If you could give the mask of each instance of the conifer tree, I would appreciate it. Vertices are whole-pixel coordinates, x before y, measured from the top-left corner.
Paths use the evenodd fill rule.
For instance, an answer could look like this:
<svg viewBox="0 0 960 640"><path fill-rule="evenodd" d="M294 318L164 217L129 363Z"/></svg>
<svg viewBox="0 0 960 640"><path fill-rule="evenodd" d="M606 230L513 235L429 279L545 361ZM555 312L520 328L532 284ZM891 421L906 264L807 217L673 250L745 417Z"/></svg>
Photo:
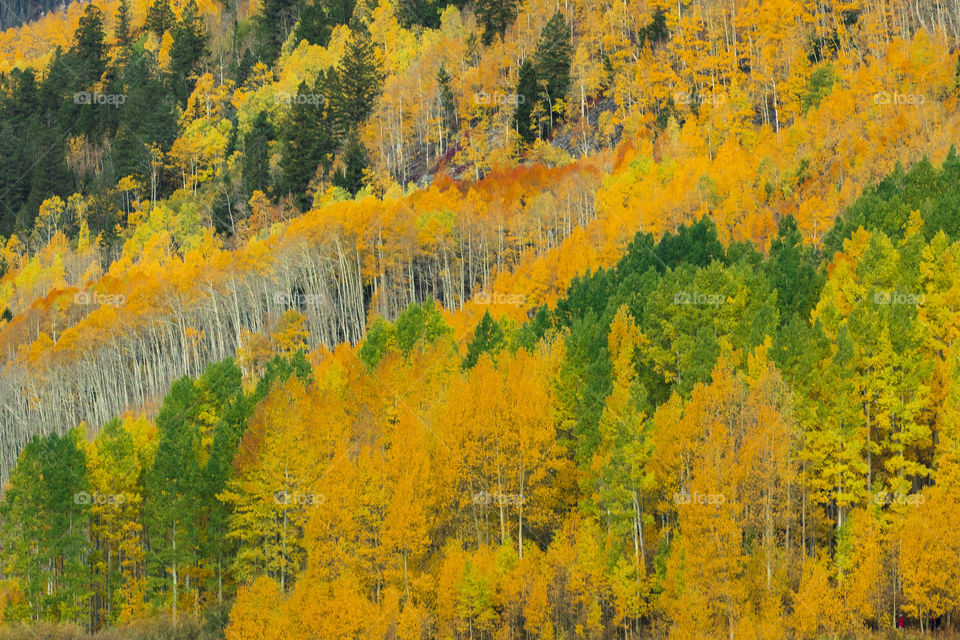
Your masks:
<svg viewBox="0 0 960 640"><path fill-rule="evenodd" d="M540 97L537 69L529 59L521 65L516 92L517 96L517 105L514 120L515 128L524 141L531 142L536 138L536 133L539 127L535 127L534 118L535 107Z"/></svg>
<svg viewBox="0 0 960 640"><path fill-rule="evenodd" d="M437 75L437 79L439 86L438 97L444 125L445 133L450 134L455 133L458 129L458 123L456 101L453 91L450 76L445 66L441 64Z"/></svg>
<svg viewBox="0 0 960 640"><path fill-rule="evenodd" d="M171 29L174 25L176 20L168 0L154 0L148 10L145 24L148 30L154 34L158 40L162 39L164 33Z"/></svg>
<svg viewBox="0 0 960 640"><path fill-rule="evenodd" d="M256 189L266 192L270 183L270 153L269 144L275 137L275 131L268 119L265 110L258 113L251 129L244 138L242 164L243 190L248 199Z"/></svg>
<svg viewBox="0 0 960 640"><path fill-rule="evenodd" d="M488 311L486 311L476 329L472 338L468 344L466 355L462 363L463 369L469 369L475 366L482 353L489 353L493 358L505 345L505 333L499 324L493 320Z"/></svg>
<svg viewBox="0 0 960 640"><path fill-rule="evenodd" d="M364 187L364 174L368 166L367 153L358 136L355 134L350 136L343 154L343 166L337 170L332 179L334 185L344 189L354 195Z"/></svg>
<svg viewBox="0 0 960 640"><path fill-rule="evenodd" d="M352 34L341 62L336 71L332 107L339 133L343 135L351 131L372 113L376 99L382 90L383 76L379 68L372 42L367 31L364 29Z"/></svg>
<svg viewBox="0 0 960 640"><path fill-rule="evenodd" d="M98 81L105 70L105 36L102 11L95 4L89 4L85 8L78 25L73 52L78 64L79 79L84 86L88 86Z"/></svg>
<svg viewBox="0 0 960 640"><path fill-rule="evenodd" d="M543 28L535 56L538 79L542 86L545 111L549 116L549 125L552 130L555 120L562 120L564 115L559 103L565 100L570 83L570 70L572 54L571 33L565 16L558 10Z"/></svg>
<svg viewBox="0 0 960 640"><path fill-rule="evenodd" d="M299 207L306 208L311 201L306 196L306 191L319 166L326 172L330 169L336 142L332 132L332 124L325 97L329 89L328 74L321 70L313 91L303 82L298 89L298 97L280 131L282 141L280 166L283 172L282 188L285 193L294 195Z"/></svg>
<svg viewBox="0 0 960 640"><path fill-rule="evenodd" d="M206 29L202 18L199 14L195 0L190 0L184 7L180 20L176 24L173 29L173 40L170 52L171 60L170 64L171 76L175 93L183 106L185 105L194 84L193 77L198 70L198 66L206 52L206 44L207 38Z"/></svg>
<svg viewBox="0 0 960 640"><path fill-rule="evenodd" d="M506 30L515 19L517 15L517 0L474 0L474 10L483 29L481 38L484 45L490 45L497 36L502 37Z"/></svg>
<svg viewBox="0 0 960 640"><path fill-rule="evenodd" d="M154 581L154 592L160 596L160 601L171 607L175 621L178 614L178 602L185 571L197 561L199 492L200 485L199 450L199 435L196 422L200 408L193 381L187 377L174 383L157 417L158 445L153 465L147 474L145 487L147 499L145 512L146 528L150 543L150 564Z"/></svg>
<svg viewBox="0 0 960 640"><path fill-rule="evenodd" d="M122 51L126 50L129 46L131 41L131 18L128 0L121 0L120 5L115 15L114 40L117 47Z"/></svg>

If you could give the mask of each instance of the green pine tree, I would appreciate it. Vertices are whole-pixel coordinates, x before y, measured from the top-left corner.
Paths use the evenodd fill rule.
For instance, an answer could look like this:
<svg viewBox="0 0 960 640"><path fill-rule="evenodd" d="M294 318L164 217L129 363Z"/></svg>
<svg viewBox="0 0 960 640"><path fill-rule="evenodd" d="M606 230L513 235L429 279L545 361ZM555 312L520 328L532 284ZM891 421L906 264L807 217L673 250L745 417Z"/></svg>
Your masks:
<svg viewBox="0 0 960 640"><path fill-rule="evenodd" d="M126 50L130 46L131 40L131 30L132 32L129 4L128 0L121 0L120 5L115 15L114 38L115 45L122 51Z"/></svg>
<svg viewBox="0 0 960 640"><path fill-rule="evenodd" d="M352 131L372 113L376 99L382 90L383 76L379 69L371 39L365 29L352 34L341 62L335 73L335 86L332 96L334 117L340 134L344 135Z"/></svg>
<svg viewBox="0 0 960 640"><path fill-rule="evenodd" d="M76 58L78 74L83 85L88 86L93 84L100 80L106 66L105 51L105 36L102 11L95 4L90 4L85 7L74 36L75 42L72 52Z"/></svg>
<svg viewBox="0 0 960 640"><path fill-rule="evenodd" d="M518 13L517 0L474 0L474 10L482 29L482 41L484 45L490 45L497 36L502 37L506 30L516 18Z"/></svg>
<svg viewBox="0 0 960 640"><path fill-rule="evenodd" d="M327 14L319 0L315 0L304 6L295 30L295 40L299 42L305 40L311 44L327 47L332 31L332 27Z"/></svg>
<svg viewBox="0 0 960 640"><path fill-rule="evenodd" d="M518 133L525 142L531 142L536 138L536 134L539 127L535 126L534 117L534 109L540 96L537 69L529 59L521 65L516 92L517 96L517 105L514 120L514 125Z"/></svg>
<svg viewBox="0 0 960 640"><path fill-rule="evenodd" d="M306 192L319 167L325 172L331 168L333 154L336 149L336 140L332 131L332 122L325 97L329 90L329 73L321 71L313 91L303 82L298 89L298 97L280 131L281 145L281 155L280 166L283 173L281 188L285 193L293 195L299 207L305 209L311 204Z"/></svg>
<svg viewBox="0 0 960 640"><path fill-rule="evenodd" d="M207 34L203 20L199 13L195 0L190 0L184 7L180 19L173 28L173 40L170 52L170 74L175 94L182 105L185 105L194 84L194 77L198 70L199 64L206 52Z"/></svg>
<svg viewBox="0 0 960 640"><path fill-rule="evenodd" d="M364 185L365 172L368 166L367 153L358 136L354 134L350 137L343 154L343 166L338 169L332 179L334 185L343 189L354 195L362 189Z"/></svg>
<svg viewBox="0 0 960 640"><path fill-rule="evenodd" d="M487 353L494 357L503 349L506 343L505 333L500 325L492 319L487 310L475 330L474 334L467 346L467 352L461 366L466 370L475 366L482 353Z"/></svg>
<svg viewBox="0 0 960 640"><path fill-rule="evenodd" d="M257 115L250 130L244 138L242 162L242 174L244 194L249 199L254 190L267 191L270 184L270 168L269 164L270 154L269 142L275 138L274 128L270 122L265 111L261 111Z"/></svg>
<svg viewBox="0 0 960 640"><path fill-rule="evenodd" d="M299 0L263 0L260 13L255 17L255 24L258 47L258 58L264 63L269 65L278 57L282 45L290 32L295 26L300 6Z"/></svg>
<svg viewBox="0 0 960 640"><path fill-rule="evenodd" d="M544 28L535 55L537 74L542 87L542 93L545 104L545 111L548 115L550 129L552 129L556 120L563 120L564 113L558 104L565 100L570 83L570 70L572 54L571 32L565 16L559 11L553 15Z"/></svg>
<svg viewBox="0 0 960 640"><path fill-rule="evenodd" d="M444 128L448 135L454 133L458 130L458 117L455 96L453 92L451 78L444 65L441 64L437 75L437 79L439 86L439 96L440 106L443 117Z"/></svg>
<svg viewBox="0 0 960 640"><path fill-rule="evenodd" d="M147 29L155 35L158 40L162 39L164 33L171 29L174 25L176 20L168 0L155 0L148 9L145 25Z"/></svg>

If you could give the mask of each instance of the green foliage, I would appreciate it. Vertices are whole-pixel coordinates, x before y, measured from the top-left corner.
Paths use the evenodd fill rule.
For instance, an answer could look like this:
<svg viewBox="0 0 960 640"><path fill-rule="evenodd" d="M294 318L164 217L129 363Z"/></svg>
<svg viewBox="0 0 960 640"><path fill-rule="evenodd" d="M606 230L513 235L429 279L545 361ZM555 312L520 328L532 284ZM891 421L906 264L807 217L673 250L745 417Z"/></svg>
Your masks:
<svg viewBox="0 0 960 640"><path fill-rule="evenodd" d="M358 352L358 356L368 369L374 369L385 354L398 349L405 357L415 348L441 341L448 341L452 343L453 330L447 322L439 305L432 301L427 301L421 305L417 304L410 305L392 324L380 318L372 323Z"/></svg>
<svg viewBox="0 0 960 640"><path fill-rule="evenodd" d="M825 97L829 95L836 80L836 76L832 65L826 64L818 68L813 72L808 80L806 91L802 101L802 109L804 113L812 109L817 108Z"/></svg>
<svg viewBox="0 0 960 640"><path fill-rule="evenodd" d="M12 474L0 510L5 575L18 578L26 594L21 607L7 613L12 618L80 622L84 620L83 598L86 594L86 557L89 545L85 532L90 516L85 457L79 443L83 436L78 430L61 437L55 433L45 438L35 437L24 449Z"/></svg>
<svg viewBox="0 0 960 640"><path fill-rule="evenodd" d="M819 256L813 248L804 245L795 219L791 216L780 220L778 227L778 234L771 246L769 258L764 267L767 277L777 294L777 306L781 320L785 320L796 314L807 319L818 299L825 279L819 268Z"/></svg>
<svg viewBox="0 0 960 640"><path fill-rule="evenodd" d="M506 30L516 18L518 10L517 0L474 0L474 9L482 30L481 39L484 45L490 45L497 36L502 37Z"/></svg>
<svg viewBox="0 0 960 640"><path fill-rule="evenodd" d="M255 16L257 52L258 59L268 65L272 64L279 55L281 46L295 25L300 6L300 0L264 0L259 14Z"/></svg>
<svg viewBox="0 0 960 640"><path fill-rule="evenodd" d="M352 33L343 57L333 79L334 87L331 93L333 116L337 126L337 131L342 135L350 134L372 113L376 99L382 89L383 75L378 66L372 41L369 34L364 28Z"/></svg>
<svg viewBox="0 0 960 640"><path fill-rule="evenodd" d="M257 115L250 130L244 138L242 164L242 176L244 193L248 200L255 190L267 192L271 185L270 166L270 142L277 137L265 111L261 111Z"/></svg>
<svg viewBox="0 0 960 640"><path fill-rule="evenodd" d="M437 80L439 84L439 98L443 116L443 121L445 130L448 135L456 132L458 127L456 102L451 83L451 77L443 64L438 68Z"/></svg>
<svg viewBox="0 0 960 640"><path fill-rule="evenodd" d="M180 20L176 23L173 29L173 38L170 53L170 62L171 80L174 86L174 91L181 103L185 105L193 85L191 78L198 70L198 65L207 52L206 47L207 38L206 29L197 7L195 0L190 0L183 8Z"/></svg>
<svg viewBox="0 0 960 640"><path fill-rule="evenodd" d="M960 238L960 220L955 214L960 203L960 163L955 148L951 149L939 170L927 160L922 160L906 171L898 164L894 171L877 184L866 188L861 196L837 219L834 227L824 238L824 251L828 257L842 248L843 241L851 236L856 229L862 227L870 231L881 231L893 240L904 239L912 211L919 211L924 239L929 240L942 230L951 239Z"/></svg>
<svg viewBox="0 0 960 640"><path fill-rule="evenodd" d="M80 79L84 85L91 85L99 80L105 69L105 36L102 11L95 4L88 4L85 8L78 25L73 52L77 60Z"/></svg>
<svg viewBox="0 0 960 640"><path fill-rule="evenodd" d="M333 185L341 188L353 195L355 195L364 187L365 173L368 167L367 152L358 136L352 134L343 153L342 165L332 176Z"/></svg>
<svg viewBox="0 0 960 640"><path fill-rule="evenodd" d="M517 106L514 118L514 127L524 141L531 142L536 138L538 127L534 127L533 113L540 94L538 77L536 68L530 59L524 61L519 70L519 77L516 90L517 100Z"/></svg>
<svg viewBox="0 0 960 640"><path fill-rule="evenodd" d="M114 44L122 49L127 49L130 45L132 28L129 4L128 0L121 0L120 5L115 15L114 24Z"/></svg>
<svg viewBox="0 0 960 640"><path fill-rule="evenodd" d="M145 479L145 529L150 540L149 564L153 578L151 590L157 603L166 607L175 606L184 579L183 570L196 562L199 539L198 525L200 502L200 458L201 436L198 422L201 410L197 391L192 380L185 377L174 383L157 416L158 442L155 460Z"/></svg>
<svg viewBox="0 0 960 640"><path fill-rule="evenodd" d="M319 166L326 173L332 164L332 155L336 147L336 141L333 134L327 101L321 98L329 88L328 73L321 71L312 90L303 82L298 88L297 99L281 129L280 136L282 141L280 166L283 172L283 191L296 197L297 204L303 209L309 206L310 200L307 196L307 189Z"/></svg>
<svg viewBox="0 0 960 640"><path fill-rule="evenodd" d="M462 7L465 0L454 2L448 0L397 0L397 16L403 28L411 28L415 26L420 26L428 28L436 28L440 26L440 18L443 11L448 5L452 4Z"/></svg>
<svg viewBox="0 0 960 640"><path fill-rule="evenodd" d="M149 6L146 19L146 28L154 34L158 40L162 39L164 33L172 29L176 21L168 0L154 0Z"/></svg>
<svg viewBox="0 0 960 640"><path fill-rule="evenodd" d="M305 40L312 44L327 46L333 30L336 26L348 24L352 17L356 3L355 0L314 0L304 5L295 31L295 41Z"/></svg>
<svg viewBox="0 0 960 640"><path fill-rule="evenodd" d="M642 29L642 34L646 42L653 44L659 44L668 40L670 36L669 30L666 23L666 12L663 7L657 7L654 12L651 22Z"/></svg>
<svg viewBox="0 0 960 640"><path fill-rule="evenodd" d="M563 112L557 109L558 102L565 100L570 84L570 67L573 54L570 29L565 15L558 10L545 25L535 54L537 78L541 84L545 111L549 115L546 119L551 129L555 119L563 120Z"/></svg>
<svg viewBox="0 0 960 640"><path fill-rule="evenodd" d="M487 353L493 357L506 346L506 335L503 329L490 315L488 310L478 324L470 341L467 346L467 352L462 364L463 369L468 369L475 366L481 354Z"/></svg>

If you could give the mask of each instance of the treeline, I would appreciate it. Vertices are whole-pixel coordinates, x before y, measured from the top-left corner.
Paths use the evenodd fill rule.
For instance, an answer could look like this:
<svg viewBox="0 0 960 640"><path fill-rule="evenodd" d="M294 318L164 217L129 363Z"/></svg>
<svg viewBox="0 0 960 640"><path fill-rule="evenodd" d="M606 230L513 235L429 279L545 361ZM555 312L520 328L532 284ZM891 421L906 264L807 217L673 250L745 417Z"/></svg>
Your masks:
<svg viewBox="0 0 960 640"><path fill-rule="evenodd" d="M394 321L376 320L360 345L316 350L309 364L297 354L310 341L302 314L289 310L272 336L245 335L237 366L224 362L172 387L154 422L126 418L85 444L79 436L37 438L22 455L7 489L4 558L11 589L7 616L111 622L91 611L173 611L194 617L234 599L225 633L230 640L325 637L386 638L402 627L406 637L670 637L866 635L891 628L899 615L919 629L955 627L960 587L955 530L960 522L960 357L955 353L958 240L938 212L953 190L910 187L959 184L960 158L953 152L938 170L925 163L895 174L847 209L822 251L804 244L793 218L784 218L767 253L743 242L724 246L708 218L657 239L640 233L615 267L578 278L558 303L520 325L508 315L486 314L461 342L436 304L412 305ZM129 547L95 531L97 513ZM877 228L903 214L907 223L891 236ZM77 492L98 495L91 508L68 503ZM108 551L115 582L102 582L104 549Z"/></svg>

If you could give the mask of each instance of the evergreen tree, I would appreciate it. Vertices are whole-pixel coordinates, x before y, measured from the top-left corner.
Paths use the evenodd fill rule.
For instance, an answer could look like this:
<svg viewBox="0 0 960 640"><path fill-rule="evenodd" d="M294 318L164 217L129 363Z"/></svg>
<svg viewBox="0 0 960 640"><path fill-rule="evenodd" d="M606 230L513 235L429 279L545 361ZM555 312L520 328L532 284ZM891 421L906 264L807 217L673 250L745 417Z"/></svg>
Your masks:
<svg viewBox="0 0 960 640"><path fill-rule="evenodd" d="M502 37L506 30L516 18L518 13L517 0L474 0L474 10L483 29L482 34L482 41L484 45L490 45L497 36Z"/></svg>
<svg viewBox="0 0 960 640"><path fill-rule="evenodd" d="M644 27L641 34L647 42L659 44L665 41L669 38L669 30L666 23L666 11L661 7L657 7L652 18L651 23Z"/></svg>
<svg viewBox="0 0 960 640"><path fill-rule="evenodd" d="M336 148L336 142L331 129L332 124L325 101L307 99L320 93L329 86L327 73L321 70L313 94L305 83L300 84L297 95L305 99L297 99L291 109L289 115L280 132L282 141L280 166L283 172L282 188L285 193L294 195L299 207L304 209L309 206L310 200L305 193L319 166L327 172L332 164L332 155Z"/></svg>
<svg viewBox="0 0 960 640"><path fill-rule="evenodd" d="M516 92L517 96L517 105L514 120L514 125L521 138L528 143L533 141L536 137L536 133L539 127L535 127L534 116L534 110L539 97L539 89L537 69L529 59L521 65Z"/></svg>
<svg viewBox="0 0 960 640"><path fill-rule="evenodd" d="M164 33L171 29L174 25L176 20L168 0L155 0L148 9L145 24L146 28L156 36L158 40L162 39Z"/></svg>
<svg viewBox="0 0 960 640"><path fill-rule="evenodd" d="M366 150L356 134L350 136L349 140L343 154L343 166L338 169L332 179L334 185L344 189L354 195L364 187L364 175L368 165Z"/></svg>
<svg viewBox="0 0 960 640"><path fill-rule="evenodd" d="M475 366L481 354L486 353L494 356L505 347L505 333L498 323L493 320L487 310L475 330L474 334L467 346L467 352L462 363L463 369L469 369Z"/></svg>
<svg viewBox="0 0 960 640"><path fill-rule="evenodd" d="M372 113L376 99L382 89L383 76L378 67L372 42L367 32L363 30L352 34L341 62L336 72L332 106L338 131L342 135L348 133L365 120Z"/></svg>
<svg viewBox="0 0 960 640"><path fill-rule="evenodd" d="M86 534L90 511L89 482L87 478L85 456L78 444L83 434L72 432L62 437L53 434L45 438L35 437L23 451L11 476L0 510L3 549L6 561L5 574L20 579L32 618L81 622L84 618L83 610L86 570L84 563L89 545Z"/></svg>
<svg viewBox="0 0 960 640"><path fill-rule="evenodd" d="M450 75L442 63L438 71L437 79L439 86L439 99L445 130L449 135L454 133L459 129L456 101L452 88Z"/></svg>
<svg viewBox="0 0 960 640"><path fill-rule="evenodd" d="M80 80L86 87L99 81L105 69L105 36L102 11L95 4L88 4L81 15L75 37L73 52L77 62L77 69Z"/></svg>
<svg viewBox="0 0 960 640"><path fill-rule="evenodd" d="M326 47L329 42L333 26L328 19L328 15L319 0L315 0L304 6L295 30L295 39L298 42L306 39L308 43Z"/></svg>
<svg viewBox="0 0 960 640"><path fill-rule="evenodd" d="M421 26L432 29L439 27L441 13L448 3L443 0L398 0L396 11L398 19L404 28L410 28L414 26Z"/></svg>
<svg viewBox="0 0 960 640"><path fill-rule="evenodd" d="M251 129L244 138L242 164L243 187L245 196L249 199L254 190L267 191L270 184L269 150L269 142L275 138L275 131L264 110L257 114Z"/></svg>
<svg viewBox="0 0 960 640"><path fill-rule="evenodd" d="M325 11L329 17L331 25L347 25L351 23L356 9L357 0L324 0Z"/></svg>
<svg viewBox="0 0 960 640"><path fill-rule="evenodd" d="M768 278L777 292L777 303L781 320L785 321L795 314L802 318L807 318L818 300L823 283L823 277L818 268L819 258L815 250L804 245L802 235L793 216L787 216L778 222L778 234L771 245L769 259L764 265Z"/></svg>
<svg viewBox="0 0 960 640"><path fill-rule="evenodd" d="M258 47L258 56L259 60L269 65L278 57L282 45L296 22L296 16L300 4L299 0L264 0L260 12L255 19Z"/></svg>
<svg viewBox="0 0 960 640"><path fill-rule="evenodd" d="M558 103L565 100L570 83L570 70L572 54L571 32L564 15L558 10L544 27L535 55L538 79L542 86L545 103L545 110L549 115L550 128L553 128L555 116L557 120L562 120L563 112L558 109Z"/></svg>
<svg viewBox="0 0 960 640"><path fill-rule="evenodd" d="M184 7L181 18L173 28L173 40L170 52L170 65L171 77L175 93L182 105L185 105L193 86L193 77L198 69L198 65L206 52L207 35L205 26L199 14L195 0L190 0Z"/></svg>
<svg viewBox="0 0 960 640"><path fill-rule="evenodd" d="M19 216L19 222L25 228L31 228L42 202L53 195L66 199L73 189L73 177L66 163L66 146L63 135L58 129L35 121L35 127L31 129L29 138L35 143L29 147L33 155L31 166L35 169L30 172L30 190Z"/></svg>
<svg viewBox="0 0 960 640"><path fill-rule="evenodd" d="M130 45L131 41L131 20L128 0L121 0L120 5L115 15L114 39L115 45L122 52L126 50Z"/></svg>
<svg viewBox="0 0 960 640"><path fill-rule="evenodd" d="M212 434L209 456L201 470L199 483L201 504L199 511L201 519L200 542L201 555L214 571L209 589L217 594L218 602L223 601L223 576L230 559L230 551L235 545L227 538L229 506L218 499L233 474L232 464L240 441L255 403L243 393L241 370L233 360L226 360L209 366L196 384L205 401L208 414L218 418Z"/></svg>

